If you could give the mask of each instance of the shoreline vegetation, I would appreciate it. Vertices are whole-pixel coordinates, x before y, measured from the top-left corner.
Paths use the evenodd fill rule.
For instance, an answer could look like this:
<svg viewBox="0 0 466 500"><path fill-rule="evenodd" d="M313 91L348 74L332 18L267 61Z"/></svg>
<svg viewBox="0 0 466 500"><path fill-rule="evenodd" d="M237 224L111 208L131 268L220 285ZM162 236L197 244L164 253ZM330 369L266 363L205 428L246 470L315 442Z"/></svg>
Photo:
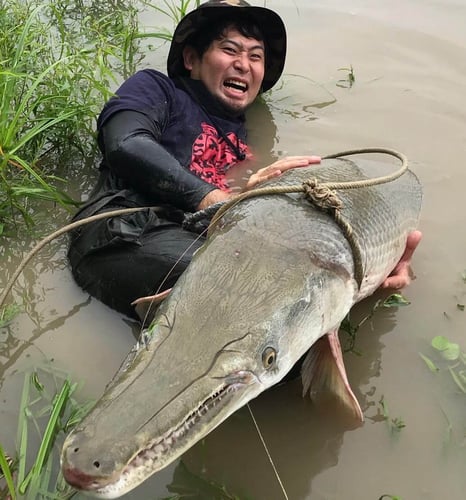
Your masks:
<svg viewBox="0 0 466 500"><path fill-rule="evenodd" d="M185 13L198 5L200 0L168 0L138 1L108 0L101 2L90 0L68 0L58 3L48 0L39 4L31 0L0 0L0 238L14 236L19 225L33 226L37 209L33 203L37 200L46 201L52 207L58 206L66 210L80 204L67 194L66 165L70 162L85 162L97 155L95 131L95 120L103 105L112 95L111 89L135 71L143 60L148 40L162 43L171 40L171 31L161 27L150 31L139 24L140 13L144 10L153 9L159 18L174 25Z"/></svg>

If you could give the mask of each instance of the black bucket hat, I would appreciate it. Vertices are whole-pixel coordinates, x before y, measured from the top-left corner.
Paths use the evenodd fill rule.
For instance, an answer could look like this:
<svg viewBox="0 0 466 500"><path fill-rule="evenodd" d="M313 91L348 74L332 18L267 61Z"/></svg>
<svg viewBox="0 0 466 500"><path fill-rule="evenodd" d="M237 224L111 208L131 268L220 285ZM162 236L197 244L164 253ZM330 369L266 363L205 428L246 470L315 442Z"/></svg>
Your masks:
<svg viewBox="0 0 466 500"><path fill-rule="evenodd" d="M167 72L169 77L189 76L189 72L185 69L183 59L183 50L187 39L192 35L213 22L217 22L219 18L227 18L236 12L235 8L242 8L258 26L263 35L266 48L266 61L264 77L261 91L266 91L273 87L278 80L284 68L286 53L286 31L283 21L274 11L263 7L252 6L244 0L209 0L182 18L175 30L169 52L167 63Z"/></svg>

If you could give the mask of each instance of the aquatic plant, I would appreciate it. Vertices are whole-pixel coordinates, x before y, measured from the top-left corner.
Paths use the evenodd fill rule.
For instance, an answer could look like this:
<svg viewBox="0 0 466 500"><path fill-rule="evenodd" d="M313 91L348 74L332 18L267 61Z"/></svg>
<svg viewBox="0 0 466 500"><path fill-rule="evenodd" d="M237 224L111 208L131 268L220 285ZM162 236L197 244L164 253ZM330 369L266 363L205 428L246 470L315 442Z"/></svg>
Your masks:
<svg viewBox="0 0 466 500"><path fill-rule="evenodd" d="M399 417L391 417L389 411L388 405L383 396L382 396L379 402L382 410L383 420L385 420L391 433L398 432L406 426L405 422Z"/></svg>
<svg viewBox="0 0 466 500"><path fill-rule="evenodd" d="M433 338L431 342L431 347L435 350L437 359L435 361L423 353L418 353L432 373L437 373L443 370L444 371L448 371L452 379L461 392L461 393L466 394L466 352L463 352L458 344L449 340L444 336L439 335Z"/></svg>
<svg viewBox="0 0 466 500"><path fill-rule="evenodd" d="M78 387L77 383L71 382L67 376L56 369L39 369L25 375L19 411L17 439L17 450L14 458L8 454L0 442L0 498L7 498L14 500L21 498L34 500L38 498L64 500L73 497L77 492L65 482L59 468L59 451L66 434L73 429L93 404L93 402L78 403L73 397ZM172 482L166 487L172 495L164 500L173 500L199 495L203 498L213 498L225 500L239 500L238 496L229 492L226 486L190 471L181 460L175 469ZM35 435L39 435L40 445L35 445Z"/></svg>
<svg viewBox="0 0 466 500"><path fill-rule="evenodd" d="M337 80L336 86L343 88L351 88L354 84L356 80L353 67L351 64L349 67L346 67L338 68L338 71L344 71L346 74L345 78Z"/></svg>
<svg viewBox="0 0 466 500"><path fill-rule="evenodd" d="M379 309L406 306L410 304L410 303L402 294L394 293L382 300L382 299L377 300L369 313L365 316L357 323L352 322L350 316L351 310L340 325L340 332L347 334L347 344L345 347L344 352L352 352L359 355L360 354L355 347L357 334L361 326L371 319L372 319L374 315Z"/></svg>

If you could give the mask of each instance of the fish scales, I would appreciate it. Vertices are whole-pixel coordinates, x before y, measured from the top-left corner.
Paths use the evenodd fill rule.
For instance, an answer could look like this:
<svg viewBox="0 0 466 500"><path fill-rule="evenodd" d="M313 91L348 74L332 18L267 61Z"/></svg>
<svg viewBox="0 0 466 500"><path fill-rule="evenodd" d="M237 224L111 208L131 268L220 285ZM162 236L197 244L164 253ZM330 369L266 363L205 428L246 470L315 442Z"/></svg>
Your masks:
<svg viewBox="0 0 466 500"><path fill-rule="evenodd" d="M407 232L417 227L422 199L422 192L418 179L412 171L408 170L404 175L394 181L369 187L345 190L337 190L339 197L343 203L342 215L352 228L356 239L361 246L366 278L363 283L359 299L368 295L374 291L373 287L379 285L383 275L392 270L404 248ZM388 175L393 173L393 164L366 160L353 161L345 159L323 161L321 166L305 169L295 169L281 180L271 182L270 185L293 185L315 177L321 183L349 182L376 178ZM326 229L326 225L318 227Z"/></svg>

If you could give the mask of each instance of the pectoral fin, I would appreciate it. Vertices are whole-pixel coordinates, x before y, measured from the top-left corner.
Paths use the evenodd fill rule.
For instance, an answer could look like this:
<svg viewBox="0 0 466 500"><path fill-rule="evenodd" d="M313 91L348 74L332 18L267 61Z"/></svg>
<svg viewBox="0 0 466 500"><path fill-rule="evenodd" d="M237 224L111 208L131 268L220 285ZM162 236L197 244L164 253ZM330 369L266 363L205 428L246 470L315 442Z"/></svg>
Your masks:
<svg viewBox="0 0 466 500"><path fill-rule="evenodd" d="M343 360L342 352L338 335L338 328L330 332L320 339L312 346L303 363L302 370L303 396L309 392L311 399L316 400L323 396L327 397L329 394L340 402L348 411L352 415L361 422L364 419L362 410L349 384Z"/></svg>
<svg viewBox="0 0 466 500"><path fill-rule="evenodd" d="M142 297L137 299L130 304L135 307L135 311L143 322L148 323L150 322L158 304L164 300L169 294L171 290L171 288L155 295L151 296Z"/></svg>

